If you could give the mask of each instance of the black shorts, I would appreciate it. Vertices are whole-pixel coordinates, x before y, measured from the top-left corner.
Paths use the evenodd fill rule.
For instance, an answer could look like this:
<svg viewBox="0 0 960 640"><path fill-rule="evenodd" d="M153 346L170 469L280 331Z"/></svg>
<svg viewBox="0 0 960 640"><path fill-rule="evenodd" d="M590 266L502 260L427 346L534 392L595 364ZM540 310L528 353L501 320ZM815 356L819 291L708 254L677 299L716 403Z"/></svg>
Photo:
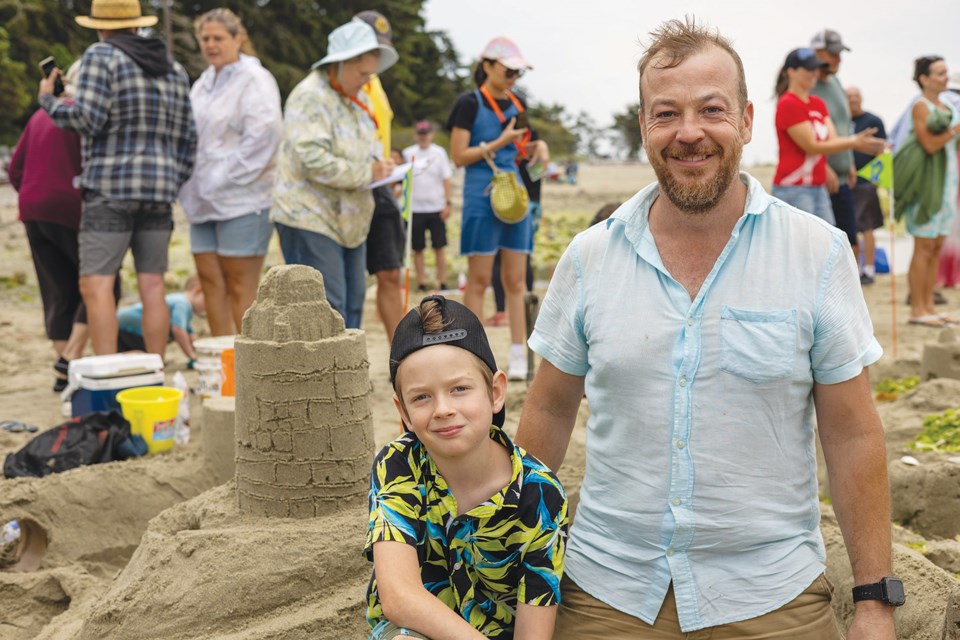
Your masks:
<svg viewBox="0 0 960 640"><path fill-rule="evenodd" d="M853 201L852 193L848 185L842 182L838 193L829 195L835 219L835 226L847 234L850 245L857 245L857 221Z"/></svg>
<svg viewBox="0 0 960 640"><path fill-rule="evenodd" d="M440 218L440 212L434 212L432 213L412 213L413 222L411 243L413 251L424 251L426 244L426 231L429 230L431 238L431 245L434 250L446 247L447 243L445 222Z"/></svg>
<svg viewBox="0 0 960 640"><path fill-rule="evenodd" d="M401 268L403 262L404 244L405 240L403 223L399 209L388 185L374 189L375 209L367 239L366 253L367 271L371 274Z"/></svg>
<svg viewBox="0 0 960 640"><path fill-rule="evenodd" d="M884 218L875 186L869 183L858 182L853 188L853 197L856 214L858 232L872 231L884 227Z"/></svg>

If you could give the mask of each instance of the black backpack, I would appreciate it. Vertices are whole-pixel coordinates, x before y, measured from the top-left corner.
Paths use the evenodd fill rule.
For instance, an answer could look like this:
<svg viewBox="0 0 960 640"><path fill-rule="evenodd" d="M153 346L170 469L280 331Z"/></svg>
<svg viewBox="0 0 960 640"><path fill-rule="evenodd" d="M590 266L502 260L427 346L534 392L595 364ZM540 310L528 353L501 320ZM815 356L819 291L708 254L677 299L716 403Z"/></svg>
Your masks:
<svg viewBox="0 0 960 640"><path fill-rule="evenodd" d="M81 466L125 459L145 454L147 449L145 441L138 435L131 436L129 422L117 411L91 413L71 420L38 434L19 451L8 454L4 462L3 469L5 478L24 477L41 477Z"/></svg>

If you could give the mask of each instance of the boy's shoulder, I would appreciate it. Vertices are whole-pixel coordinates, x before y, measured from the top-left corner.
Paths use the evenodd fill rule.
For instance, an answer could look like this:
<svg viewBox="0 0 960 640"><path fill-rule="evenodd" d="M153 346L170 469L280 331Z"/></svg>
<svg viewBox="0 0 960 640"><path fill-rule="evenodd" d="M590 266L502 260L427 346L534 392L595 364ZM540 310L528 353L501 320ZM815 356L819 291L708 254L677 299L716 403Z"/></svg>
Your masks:
<svg viewBox="0 0 960 640"><path fill-rule="evenodd" d="M522 483L522 491L534 491L539 494L555 496L559 501L566 501L567 497L562 484L554 472L532 454L525 451L521 446L516 446L516 452L521 458L523 468Z"/></svg>

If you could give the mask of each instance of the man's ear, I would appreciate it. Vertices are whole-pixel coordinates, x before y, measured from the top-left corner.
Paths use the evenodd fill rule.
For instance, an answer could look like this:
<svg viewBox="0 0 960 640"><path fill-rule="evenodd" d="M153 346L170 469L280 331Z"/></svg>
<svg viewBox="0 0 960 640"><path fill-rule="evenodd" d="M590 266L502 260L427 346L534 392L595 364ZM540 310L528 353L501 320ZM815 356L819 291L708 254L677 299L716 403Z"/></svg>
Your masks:
<svg viewBox="0 0 960 640"><path fill-rule="evenodd" d="M742 118L742 132L741 134L744 146L752 140L752 129L754 113L754 106L752 102L748 101L744 108Z"/></svg>

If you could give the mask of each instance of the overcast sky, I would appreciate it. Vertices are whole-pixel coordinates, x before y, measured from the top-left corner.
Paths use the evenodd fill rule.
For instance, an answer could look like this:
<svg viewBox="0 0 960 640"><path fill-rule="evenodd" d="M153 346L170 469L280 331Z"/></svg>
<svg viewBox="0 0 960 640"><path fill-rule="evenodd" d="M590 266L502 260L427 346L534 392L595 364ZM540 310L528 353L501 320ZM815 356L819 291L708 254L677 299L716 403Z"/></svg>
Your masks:
<svg viewBox="0 0 960 640"><path fill-rule="evenodd" d="M754 139L744 150L744 162L776 162L777 146L774 125L773 84L786 55L792 48L808 45L812 34L825 27L837 30L851 51L845 53L838 77L845 86L860 86L864 99L864 108L879 115L890 128L917 90L912 80L914 58L935 53L944 57L952 76L960 71L960 0L898 1L810 0L806 2L726 0L667 0L656 3L633 0L487 0L478 3L459 0L428 0L425 5L427 28L443 30L449 34L465 62L476 58L488 40L500 34L514 40L535 68L521 81L536 102L561 103L572 113L585 109L600 125L612 124L612 114L638 98L636 66L650 31L663 21L691 14L732 40L745 65L749 96L755 106Z"/></svg>

